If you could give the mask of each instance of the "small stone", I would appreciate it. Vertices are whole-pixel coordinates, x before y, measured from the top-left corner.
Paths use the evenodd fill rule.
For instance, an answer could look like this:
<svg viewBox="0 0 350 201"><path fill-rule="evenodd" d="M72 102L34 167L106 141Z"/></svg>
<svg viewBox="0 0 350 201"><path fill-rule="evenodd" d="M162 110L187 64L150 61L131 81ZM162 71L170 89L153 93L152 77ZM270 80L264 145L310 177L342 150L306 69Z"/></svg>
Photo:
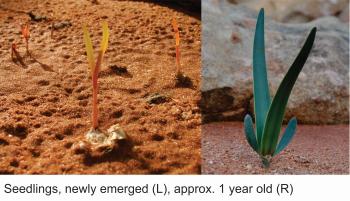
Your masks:
<svg viewBox="0 0 350 201"><path fill-rule="evenodd" d="M169 101L169 97L165 95L157 93L151 95L146 99L148 100L146 100L148 104L159 104L164 103Z"/></svg>
<svg viewBox="0 0 350 201"><path fill-rule="evenodd" d="M45 16L43 16L33 13L33 11L29 11L31 12L28 12L28 14L32 21L41 22L39 21L47 20L47 17Z"/></svg>
<svg viewBox="0 0 350 201"><path fill-rule="evenodd" d="M184 112L181 114L181 118L184 120L188 120L192 118L192 116L193 116L191 111L187 111L189 112Z"/></svg>
<svg viewBox="0 0 350 201"><path fill-rule="evenodd" d="M112 139L122 140L127 138L127 136L122 128L117 124L113 125L106 131L112 136Z"/></svg>
<svg viewBox="0 0 350 201"><path fill-rule="evenodd" d="M69 21L61 21L63 22L54 23L52 27L50 27L56 30L61 29L63 28L72 26L72 23Z"/></svg>
<svg viewBox="0 0 350 201"><path fill-rule="evenodd" d="M176 106L172 106L171 110L170 108L170 113L175 116L180 115L182 111L178 108Z"/></svg>

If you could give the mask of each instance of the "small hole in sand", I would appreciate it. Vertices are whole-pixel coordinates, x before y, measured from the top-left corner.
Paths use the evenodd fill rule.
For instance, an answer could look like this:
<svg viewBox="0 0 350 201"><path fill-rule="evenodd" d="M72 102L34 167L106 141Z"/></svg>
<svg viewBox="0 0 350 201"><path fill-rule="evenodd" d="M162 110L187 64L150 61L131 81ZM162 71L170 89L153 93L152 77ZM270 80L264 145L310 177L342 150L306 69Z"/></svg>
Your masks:
<svg viewBox="0 0 350 201"><path fill-rule="evenodd" d="M60 134L55 134L55 138L58 140L63 140L64 139L64 135Z"/></svg>
<svg viewBox="0 0 350 201"><path fill-rule="evenodd" d="M38 80L38 85L42 86L46 86L50 84L51 83L47 80L40 80L39 82Z"/></svg>
<svg viewBox="0 0 350 201"><path fill-rule="evenodd" d="M154 141L163 141L164 139L164 137L158 134L155 134L151 136L151 139Z"/></svg>
<svg viewBox="0 0 350 201"><path fill-rule="evenodd" d="M181 137L178 133L174 132L171 132L167 134L168 137L174 140L178 140L182 138Z"/></svg>
<svg viewBox="0 0 350 201"><path fill-rule="evenodd" d="M156 155L156 153L152 151L145 151L143 155L145 158L150 159L154 159Z"/></svg>
<svg viewBox="0 0 350 201"><path fill-rule="evenodd" d="M8 141L7 141L4 139L0 138L0 146L3 145L4 146L9 145Z"/></svg>
<svg viewBox="0 0 350 201"><path fill-rule="evenodd" d="M71 88L64 88L65 91L69 94L71 94L73 91L73 89Z"/></svg>
<svg viewBox="0 0 350 201"><path fill-rule="evenodd" d="M32 150L31 152L32 156L36 158L40 156L41 153L37 150Z"/></svg>
<svg viewBox="0 0 350 201"><path fill-rule="evenodd" d="M19 166L19 162L16 160L14 160L10 162L10 166L14 167L18 167Z"/></svg>
<svg viewBox="0 0 350 201"><path fill-rule="evenodd" d="M52 112L48 110L49 111L45 111L41 112L41 115L48 116L46 117L51 117L52 116Z"/></svg>
<svg viewBox="0 0 350 201"><path fill-rule="evenodd" d="M9 134L23 139L24 138L27 136L28 132L28 128L25 126L21 124L13 125L10 124L3 126L4 131Z"/></svg>
<svg viewBox="0 0 350 201"><path fill-rule="evenodd" d="M112 117L117 118L119 118L123 116L123 111L119 110L114 112L113 111Z"/></svg>
<svg viewBox="0 0 350 201"><path fill-rule="evenodd" d="M64 144L64 146L66 149L70 149L72 147L73 143L72 142L68 142Z"/></svg>

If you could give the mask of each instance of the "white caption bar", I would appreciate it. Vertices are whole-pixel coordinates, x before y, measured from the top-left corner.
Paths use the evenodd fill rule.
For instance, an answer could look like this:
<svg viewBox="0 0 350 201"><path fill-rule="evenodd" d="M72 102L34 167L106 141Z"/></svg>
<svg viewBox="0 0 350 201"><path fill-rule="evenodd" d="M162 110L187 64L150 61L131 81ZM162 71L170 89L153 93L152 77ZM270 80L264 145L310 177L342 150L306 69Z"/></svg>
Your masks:
<svg viewBox="0 0 350 201"><path fill-rule="evenodd" d="M24 175L22 176L0 176L0 201L15 200L32 200L39 201L43 200L47 201L54 200L102 200L106 201L113 200L121 200L125 201L132 200L160 200L164 201L173 200L189 200L193 201L198 200L204 201L223 200L241 200L260 201L267 200L271 201L276 200L327 200L327 201L336 199L338 201L349 199L350 175L336 176L266 176L256 175L252 176L234 175L224 175L216 176L212 175L182 176L177 175L171 176L123 176L105 175L81 176L77 175L69 176L36 176Z"/></svg>

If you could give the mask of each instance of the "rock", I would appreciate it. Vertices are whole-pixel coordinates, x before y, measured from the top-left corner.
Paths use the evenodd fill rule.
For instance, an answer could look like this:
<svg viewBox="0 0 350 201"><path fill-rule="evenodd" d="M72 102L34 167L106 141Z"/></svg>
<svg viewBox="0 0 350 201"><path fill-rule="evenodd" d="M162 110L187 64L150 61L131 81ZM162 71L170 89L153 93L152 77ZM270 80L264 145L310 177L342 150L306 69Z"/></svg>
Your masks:
<svg viewBox="0 0 350 201"><path fill-rule="evenodd" d="M266 13L273 18L278 21L283 22L307 22L319 18L323 16L335 16L342 12L343 9L349 6L348 0L307 0L309 1L301 0L246 0L236 0L230 2L244 5L257 11L261 8L265 8Z"/></svg>
<svg viewBox="0 0 350 201"><path fill-rule="evenodd" d="M147 97L146 102L149 104L161 104L169 101L169 97L165 95L157 93L155 93Z"/></svg>
<svg viewBox="0 0 350 201"><path fill-rule="evenodd" d="M340 12L339 18L341 21L349 23L349 6L346 6L341 13Z"/></svg>
<svg viewBox="0 0 350 201"><path fill-rule="evenodd" d="M271 94L273 96L282 79L299 52L311 28L315 26L318 28L314 47L294 87L287 106L286 120L296 115L299 123L332 124L349 122L348 108L349 100L349 68L349 35L348 28L335 17L327 17L304 24L282 24L274 22L271 18L265 18L265 36L266 56L268 68L268 76ZM236 6L225 1L218 4L208 0L202 4L202 35L203 39L202 54L202 99L200 103L204 122L223 120L243 120L244 114L253 112L252 75L252 50L257 12L242 6Z"/></svg>
<svg viewBox="0 0 350 201"><path fill-rule="evenodd" d="M32 11L31 11L29 12L28 13L28 14L32 21L38 22L47 20L47 17L46 16L42 16L37 14Z"/></svg>
<svg viewBox="0 0 350 201"><path fill-rule="evenodd" d="M69 21L61 21L63 22L58 22L53 24L51 28L51 29L53 28L54 30L58 30L63 28L72 26L72 23Z"/></svg>

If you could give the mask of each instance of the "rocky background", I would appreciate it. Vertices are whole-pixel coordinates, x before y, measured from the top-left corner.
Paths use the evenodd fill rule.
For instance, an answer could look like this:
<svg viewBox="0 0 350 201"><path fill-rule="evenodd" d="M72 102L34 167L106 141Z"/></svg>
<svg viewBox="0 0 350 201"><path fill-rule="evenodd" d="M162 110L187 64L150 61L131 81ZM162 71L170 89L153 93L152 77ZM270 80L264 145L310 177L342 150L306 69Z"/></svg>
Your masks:
<svg viewBox="0 0 350 201"><path fill-rule="evenodd" d="M333 16L338 17L341 21L345 22L349 22L349 0L229 0L230 3L243 5L257 11L261 8L264 8L267 14L277 21L287 23L303 23L311 21L324 16Z"/></svg>
<svg viewBox="0 0 350 201"><path fill-rule="evenodd" d="M295 85L288 103L285 121L296 115L299 123L314 124L337 124L349 122L349 4L347 0L259 0L202 0L202 98L200 103L204 122L228 120L242 120L245 114L253 112L252 75L252 50L257 12L261 7L265 7L265 44L268 69L268 78L272 97L285 74L300 50L312 26L318 29L313 50L308 59Z"/></svg>

